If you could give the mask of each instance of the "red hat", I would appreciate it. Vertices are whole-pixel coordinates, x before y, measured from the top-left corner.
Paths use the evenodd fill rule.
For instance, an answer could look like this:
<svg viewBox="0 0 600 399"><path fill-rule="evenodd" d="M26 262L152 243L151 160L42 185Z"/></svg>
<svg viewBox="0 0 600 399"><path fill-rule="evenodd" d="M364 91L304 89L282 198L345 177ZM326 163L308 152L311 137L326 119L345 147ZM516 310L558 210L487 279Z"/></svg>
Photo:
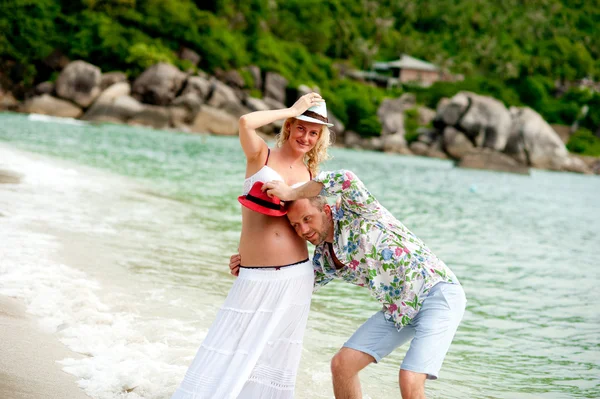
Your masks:
<svg viewBox="0 0 600 399"><path fill-rule="evenodd" d="M259 181L254 183L248 194L244 195L238 197L238 201L244 206L256 212L270 216L283 216L287 214L287 210L284 210L280 199L275 196L269 197L265 191L264 193L261 189L264 183Z"/></svg>

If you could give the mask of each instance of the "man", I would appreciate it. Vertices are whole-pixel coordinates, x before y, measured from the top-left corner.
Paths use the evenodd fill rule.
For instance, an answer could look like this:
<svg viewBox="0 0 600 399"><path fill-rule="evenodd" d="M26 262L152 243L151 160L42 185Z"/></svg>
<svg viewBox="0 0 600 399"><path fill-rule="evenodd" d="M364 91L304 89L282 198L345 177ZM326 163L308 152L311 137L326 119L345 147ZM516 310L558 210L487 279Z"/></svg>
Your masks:
<svg viewBox="0 0 600 399"><path fill-rule="evenodd" d="M372 196L360 180L351 171L342 171L322 172L314 180L294 189L278 181L266 183L262 190L285 201L295 201L289 204L287 217L298 234L316 246L313 261L315 272L315 289L336 278L368 288L373 296L383 305L383 310L375 314L358 329L334 357L331 364L335 397L339 399L362 398L358 372L370 364L378 361L412 338L410 347L402 363L399 378L401 394L404 399L425 399L425 379L437 379L438 373L465 310L466 301L463 289L451 270L440 260L413 234ZM332 208L328 205L323 196L341 196L341 203ZM240 258L234 255L229 266L235 275Z"/></svg>

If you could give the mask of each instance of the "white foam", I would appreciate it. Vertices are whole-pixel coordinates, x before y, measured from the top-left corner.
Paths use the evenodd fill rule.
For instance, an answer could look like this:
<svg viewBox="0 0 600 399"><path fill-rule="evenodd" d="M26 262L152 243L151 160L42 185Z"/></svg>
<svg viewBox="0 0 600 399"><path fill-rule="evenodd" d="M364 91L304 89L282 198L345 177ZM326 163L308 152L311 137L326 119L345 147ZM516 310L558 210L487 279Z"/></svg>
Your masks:
<svg viewBox="0 0 600 399"><path fill-rule="evenodd" d="M153 316L152 306L162 301L178 305L185 301L161 289L149 289L129 292L118 284L107 286L80 269L60 261L63 244L51 229L59 224L62 230L78 232L94 232L96 236L117 234L109 221L104 225L98 219L97 209L85 198L91 192L107 195L117 189L117 180L110 183L85 176L70 168L51 164L44 160L35 160L26 155L0 147L0 159L14 170L24 175L21 184L0 186L0 207L11 210L0 219L0 294L16 297L25 302L28 312L37 316L43 329L54 334L70 349L85 356L61 360L64 370L78 377L78 383L92 398L164 398L170 395L181 380L189 363L207 330L201 323L166 317Z"/></svg>

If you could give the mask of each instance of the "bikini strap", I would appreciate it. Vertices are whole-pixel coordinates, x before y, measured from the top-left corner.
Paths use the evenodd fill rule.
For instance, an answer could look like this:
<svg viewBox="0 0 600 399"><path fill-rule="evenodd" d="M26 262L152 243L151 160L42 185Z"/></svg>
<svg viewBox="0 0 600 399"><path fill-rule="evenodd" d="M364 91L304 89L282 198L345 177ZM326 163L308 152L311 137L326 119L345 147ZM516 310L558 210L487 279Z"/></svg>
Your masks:
<svg viewBox="0 0 600 399"><path fill-rule="evenodd" d="M268 154L264 165L266 166L268 162L270 154L270 148L268 148Z"/></svg>
<svg viewBox="0 0 600 399"><path fill-rule="evenodd" d="M313 178L312 173L309 169L309 172L310 180L314 179Z"/></svg>

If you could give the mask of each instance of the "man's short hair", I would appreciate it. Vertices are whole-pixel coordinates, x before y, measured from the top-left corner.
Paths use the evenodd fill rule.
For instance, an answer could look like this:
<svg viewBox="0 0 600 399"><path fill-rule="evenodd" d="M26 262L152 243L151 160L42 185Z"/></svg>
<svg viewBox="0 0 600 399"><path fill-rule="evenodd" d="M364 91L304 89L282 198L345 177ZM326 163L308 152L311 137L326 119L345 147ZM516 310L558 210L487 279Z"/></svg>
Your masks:
<svg viewBox="0 0 600 399"><path fill-rule="evenodd" d="M324 196L319 195L314 197L308 198L310 203L320 211L323 211L325 205L327 205L327 200L325 196Z"/></svg>

